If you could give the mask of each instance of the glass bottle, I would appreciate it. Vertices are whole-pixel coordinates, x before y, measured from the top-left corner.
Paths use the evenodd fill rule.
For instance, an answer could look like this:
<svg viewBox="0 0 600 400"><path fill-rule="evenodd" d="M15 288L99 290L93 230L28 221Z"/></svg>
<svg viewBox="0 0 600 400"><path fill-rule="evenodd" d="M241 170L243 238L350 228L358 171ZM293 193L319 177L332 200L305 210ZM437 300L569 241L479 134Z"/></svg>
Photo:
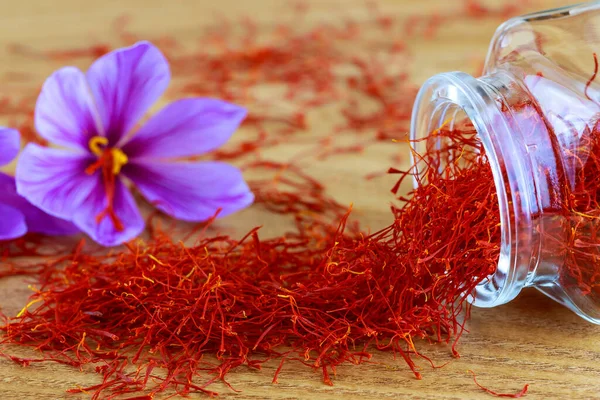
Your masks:
<svg viewBox="0 0 600 400"><path fill-rule="evenodd" d="M593 2L526 15L509 20L499 27L492 40L482 77L476 78L461 72L442 73L429 79L420 90L413 110L411 134L412 145L418 154L434 141L445 140L430 134L443 127L452 126L466 120L475 127L493 172L500 212L502 234L500 256L496 272L479 284L471 299L476 306L491 307L503 304L515 298L524 287L534 287L572 310L589 321L600 324L600 76L595 81L598 64L596 52L600 53L600 2Z"/></svg>

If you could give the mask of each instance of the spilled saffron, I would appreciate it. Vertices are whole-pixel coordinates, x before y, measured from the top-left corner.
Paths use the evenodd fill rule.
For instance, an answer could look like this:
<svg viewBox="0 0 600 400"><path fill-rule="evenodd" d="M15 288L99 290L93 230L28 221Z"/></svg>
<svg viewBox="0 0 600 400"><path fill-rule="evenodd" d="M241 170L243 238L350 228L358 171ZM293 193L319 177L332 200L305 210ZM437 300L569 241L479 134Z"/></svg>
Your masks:
<svg viewBox="0 0 600 400"><path fill-rule="evenodd" d="M59 268L48 269L39 279L39 287L20 315L6 323L3 342L35 347L49 360L75 366L102 363L96 370L104 377L101 384L70 391L94 392L94 398L142 391L159 392L168 387L180 394L205 390L205 385L215 380L225 381L227 373L240 365L256 369L269 360L300 363L320 371L325 383L331 384L336 367L345 363L360 364L372 358L372 348L392 351L403 358L418 379L422 376L415 359L426 359L419 353L414 339L455 344L465 328L461 314L469 310L466 298L478 282L494 271L499 252L499 221L491 172L480 148L464 149L478 144L470 131L438 131L453 141L452 150L462 154L462 164L449 164L442 174L433 167L426 172L427 181L393 209L394 224L368 236L350 221L351 212L326 196L320 183L292 167L277 178L277 185L257 191L257 202L275 212L295 215L296 228L282 236L261 240L259 229L253 229L239 241L225 236L196 235L196 242L186 246L156 228L153 240L128 244L127 250L109 256L77 252ZM34 361L22 357L15 362L26 364ZM302 197L294 197L295 190L300 190ZM403 172L400 182L411 175Z"/></svg>
<svg viewBox="0 0 600 400"><path fill-rule="evenodd" d="M313 144L306 153L324 158L345 153L359 153L372 144L402 138L408 128L416 87L407 73L389 72L385 60L357 56L355 46L364 26L349 19L338 25L320 24L304 31L281 25L270 30L271 42L260 42L256 24L247 20L242 37L234 35L231 22L223 21L200 38L197 50L183 52L172 39L160 38L176 76L184 77L173 94L217 97L250 107L250 114L244 126L250 134L211 155L216 159L238 160L246 172L268 171L265 177L248 181L256 195L257 208L292 218L293 228L276 237L264 237L256 227L240 239L215 233L210 223L183 233L184 241L158 224L150 224L151 239L129 243L124 250L105 253L83 251L83 245L26 269L12 265L3 275L30 274L37 279L35 292L18 317L5 316L1 344L18 344L43 351L34 358L16 357L3 347L0 354L21 365L47 361L77 367L92 366L101 377L98 384L68 391L92 394L93 398L108 398L131 394L144 399L169 389L183 395L194 392L216 394L208 387L215 381L227 382L227 374L241 366L257 369L272 359L278 363L273 382L289 363L299 363L318 372L326 384L333 384L338 365L368 363L376 349L391 351L403 358L416 378L422 378L418 360L432 361L418 351L419 342L451 343L453 355L458 355L456 344L464 330L470 307L467 299L473 288L495 270L499 254L500 223L490 167L471 126L435 132L448 138L449 147L418 156L430 167L421 172L422 185L406 196L400 188L411 176L409 171L392 171L401 175L393 191L397 198L389 217L391 224L372 234L353 220L349 207L329 197L324 184L305 171L297 159L283 163L265 157L265 150L287 143ZM370 23L381 35L367 45L392 59L400 54L411 60L405 46L397 41L390 42L390 31L405 27L379 10ZM311 115L341 101L341 120L327 137L303 138L311 129ZM66 60L96 56L108 50L104 44L89 47L38 53L28 50L35 57ZM101 170L109 198L115 175L112 151L104 150L88 171ZM28 140L42 142L32 127L31 107L18 107L10 101L0 104L0 110L10 114L14 106L21 109L17 119ZM261 97L255 90L259 84L283 85L285 91L274 99ZM435 16L423 23L425 35L434 36L439 26L454 16ZM119 20L117 32L124 44L139 39L127 30L126 20ZM32 248L18 241L6 246L6 257ZM461 160L438 169L441 151ZM476 17L495 13L479 6ZM29 94L20 101L32 105L36 95ZM375 108L363 109L365 99L375 104ZM351 139L349 143L337 143L341 135ZM98 218L112 217L110 207ZM295 106L281 108L283 98ZM350 77L336 72L348 67ZM474 1L467 1L464 8L474 8Z"/></svg>
<svg viewBox="0 0 600 400"><path fill-rule="evenodd" d="M466 371L473 376L473 380L476 385L480 388L487 393L492 395L496 397L507 398L519 398L523 397L527 393L529 385L524 385L523 389L517 393L512 394L506 393L500 393L492 390L481 385L477 380L476 374L471 370Z"/></svg>

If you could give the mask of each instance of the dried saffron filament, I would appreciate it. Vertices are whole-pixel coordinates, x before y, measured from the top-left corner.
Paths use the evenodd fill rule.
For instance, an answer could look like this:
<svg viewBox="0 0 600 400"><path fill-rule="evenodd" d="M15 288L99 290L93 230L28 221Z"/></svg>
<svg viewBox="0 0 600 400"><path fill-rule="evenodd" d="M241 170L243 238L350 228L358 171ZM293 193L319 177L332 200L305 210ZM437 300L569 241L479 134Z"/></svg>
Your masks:
<svg viewBox="0 0 600 400"><path fill-rule="evenodd" d="M499 393L495 391L489 389L481 385L477 380L476 374L471 370L466 371L471 374L473 376L473 380L476 385L480 388L487 393L492 395L496 397L511 398L519 398L523 397L527 393L529 385L525 384L522 390L517 393L511 394L503 393Z"/></svg>
<svg viewBox="0 0 600 400"><path fill-rule="evenodd" d="M584 90L584 94L588 99L594 101L590 97L588 93L590 85L594 82L598 73L598 69L599 67L598 62L598 58L596 53L593 53L594 65L594 70L593 74L586 83Z"/></svg>

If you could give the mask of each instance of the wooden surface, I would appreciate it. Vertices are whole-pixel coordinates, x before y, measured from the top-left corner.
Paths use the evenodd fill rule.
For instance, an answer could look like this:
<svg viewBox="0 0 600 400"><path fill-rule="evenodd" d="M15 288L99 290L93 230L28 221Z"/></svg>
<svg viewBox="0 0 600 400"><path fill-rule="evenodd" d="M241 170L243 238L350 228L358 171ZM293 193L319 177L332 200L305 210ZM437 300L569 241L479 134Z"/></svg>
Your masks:
<svg viewBox="0 0 600 400"><path fill-rule="evenodd" d="M534 291L525 290L513 303L493 309L474 309L468 328L459 345L461 359L453 359L447 346L419 344L422 351L440 364L452 361L443 368L433 369L421 362L423 380L416 381L402 360L393 360L389 354L376 354L376 364L339 368L334 387L325 386L316 372L290 365L282 371L277 385L270 384L276 365L270 365L260 372L241 369L229 375L232 385L242 392L234 393L224 387L214 386L225 398L248 399L274 398L279 399L405 399L483 399L491 397L475 387L467 370L476 371L482 384L501 391L518 391L526 383L530 384L529 399L600 399L600 327L590 325L564 308ZM216 15L240 16L246 14L266 23L285 19L285 0L184 0L172 1L144 0L122 1L32 0L12 1L4 0L0 6L0 49L15 41L41 49L81 45L95 38L111 37L113 19L125 13L135 16L132 27L140 34L167 33L185 41ZM375 146L359 155L341 156L312 166L310 171L319 177L328 177L330 191L341 201L354 203L361 220L375 229L388 222L389 178L365 182L361 177L370 172L385 170L389 165L380 154L407 150L390 144ZM499 21L484 21L465 24L446 24L434 40L410 40L415 61L411 74L416 84L436 73L452 70L474 71L483 57L492 34ZM0 399L43 399L78 398L65 394L65 389L98 383L98 376L51 364L22 368L0 358ZM8 71L21 71L40 82L54 69L49 64L3 52L0 56L0 91L19 91L19 83L2 74ZM428 13L434 8L441 15L457 8L459 1L381 0L381 8L399 18ZM309 20L335 20L342 10L360 22L365 14L364 0L314 0L307 16ZM0 304L6 313L14 312L23 307L28 291L21 278L0 280ZM242 229L247 226L277 224L270 215L251 209L223 221L224 229ZM311 129L325 131L332 124L326 116L315 116ZM277 150L281 157L288 157L299 151L292 146ZM555 1L539 1L533 8L543 9L561 4Z"/></svg>

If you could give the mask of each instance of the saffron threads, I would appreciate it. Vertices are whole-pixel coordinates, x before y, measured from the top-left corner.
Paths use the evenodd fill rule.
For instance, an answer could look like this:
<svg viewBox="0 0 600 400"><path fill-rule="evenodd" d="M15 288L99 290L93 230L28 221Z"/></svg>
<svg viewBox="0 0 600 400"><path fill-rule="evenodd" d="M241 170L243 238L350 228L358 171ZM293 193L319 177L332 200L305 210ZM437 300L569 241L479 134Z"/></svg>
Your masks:
<svg viewBox="0 0 600 400"><path fill-rule="evenodd" d="M588 91L590 86L595 80L598 73L599 66L598 63L598 58L596 53L593 53L594 65L594 73L586 83L584 91L584 94L586 98L592 101L595 101L589 96Z"/></svg>
<svg viewBox="0 0 600 400"><path fill-rule="evenodd" d="M331 146L324 157L338 153L360 153L369 145L403 138L408 130L411 110L418 87L411 79L413 59L410 47L402 40L419 35L432 40L436 30L449 23L487 18L498 22L523 12L528 2L512 1L496 8L486 6L478 0L463 0L459 6L447 11L444 15L419 15L409 16L388 14L373 2L365 6L365 12L372 18L358 22L347 16L341 16L333 23L319 22L305 25L296 23L258 24L249 18L238 21L223 18L195 38L193 48L186 47L170 36L143 37L129 30L130 16L119 17L113 24L117 36L108 42L93 43L88 48L80 47L40 51L18 43L9 45L10 52L40 61L68 63L97 58L120 46L131 45L140 40L150 40L164 52L178 81L168 94L173 98L185 96L206 96L234 102L248 108L250 112L244 124L248 132L243 139L237 139L226 148L213 152L212 157L225 161L256 155L283 143L327 140ZM37 136L33 124L33 111L40 84L27 77L34 85L0 101L0 115L10 116L9 125L19 129L26 141L44 144L44 140ZM340 108L342 117L328 137L307 136L311 114L319 114L333 105ZM291 7L289 21L303 21L308 6ZM335 146L341 136L356 137L355 143Z"/></svg>
<svg viewBox="0 0 600 400"><path fill-rule="evenodd" d="M573 162L577 162L574 169L567 173L574 173L574 186L565 188L564 199L558 208L549 208L546 212L545 220L550 221L553 217L557 222L553 224L546 222L549 231L542 238L553 249L542 255L548 257L556 257L563 262L559 271L560 282L565 291L574 297L578 297L590 305L597 304L600 298L600 276L597 265L597 260L600 255L598 247L600 200L598 190L600 172L598 158L600 151L600 121L596 121L592 127L585 130L581 138L581 147L573 157Z"/></svg>
<svg viewBox="0 0 600 400"><path fill-rule="evenodd" d="M168 388L180 394L211 391L206 387L217 379L226 382L228 372L242 365L257 369L265 362L276 358L281 365L295 361L321 372L324 382L332 385L331 374L343 363L359 364L370 360L372 348L392 351L402 357L418 379L422 376L414 359L427 357L419 353L415 339L455 344L464 330L463 312L469 313L466 299L476 284L495 270L499 252L499 220L490 169L480 147L468 152L463 146L476 145L468 131L442 131L463 156L462 164L449 164L443 172L432 168L426 171L427 183L414 190L409 200L393 209L394 224L368 236L349 223L350 213L320 192L319 184L307 177L298 185L285 180L291 186L309 190L324 208L318 209L310 201L298 204L298 208L280 207L297 202L290 194L274 190L258 193L259 202L275 211L295 215L296 229L276 238L261 239L257 228L238 241L225 236L201 236L195 244L186 246L160 231L149 243L130 243L125 251L107 256L77 252L60 268L50 269L40 276L29 306L4 326L5 335L1 342L30 346L42 351L43 359L80 367L94 365L103 378L99 385L69 391L93 392L96 399L143 391L152 395ZM20 358L15 361L25 365L34 360Z"/></svg>
<svg viewBox="0 0 600 400"><path fill-rule="evenodd" d="M473 376L473 380L476 385L480 388L487 393L492 395L496 397L509 398L519 398L523 397L527 393L529 384L528 386L527 383L520 392L513 394L498 393L498 392L489 389L481 385L477 380L476 374L471 370L466 371L471 374Z"/></svg>
<svg viewBox="0 0 600 400"><path fill-rule="evenodd" d="M248 173L270 171L273 176L248 181L256 196L257 207L293 220L293 229L274 237L264 238L257 227L243 236L214 235L210 225L184 232L185 245L157 225L149 226L153 238L128 244L126 249L106 254L83 251L81 245L58 258L44 259L35 268L35 292L16 318L6 317L0 344L18 344L42 351L35 358L15 357L3 346L2 355L23 366L36 362L57 362L79 368L92 367L101 377L97 385L68 391L93 393L93 398L110 398L126 394L145 399L164 391L213 394L209 384L226 380L229 373L240 366L258 369L269 360L280 362L272 381L288 363L298 363L319 372L324 382L331 385L338 365L369 362L375 349L392 351L405 361L417 379L421 377L419 361L432 362L419 351L419 341L450 343L456 356L456 344L464 330L470 307L466 300L476 285L494 271L499 256L500 228L496 196L490 169L472 125L434 133L447 139L448 147L417 156L428 167L420 171L421 186L407 195L399 196L390 215L390 225L372 234L353 221L349 208L328 197L325 183L312 178L297 161L305 155L283 162L269 159L264 152L283 143L310 144L309 154L325 157L361 151L371 144L401 139L407 130L416 88L407 71L383 68L390 59L410 63L410 53L402 42L390 41L391 32L404 31L404 24L378 10L369 27L346 19L337 25L319 24L303 32L288 26L270 26L267 43L260 41L256 24L247 21L241 36L227 20L198 38L198 48L185 51L170 38L160 38L175 75L184 77L170 95L201 95L226 99L251 108L245 126L248 136L213 154L214 159L238 161ZM311 117L332 104L339 104L340 118L327 137L313 137ZM39 141L32 128L31 109L36 96L24 95L18 116L12 112L16 99L1 105L7 113L18 120L29 141ZM110 47L98 44L86 49L57 50L32 56L66 61L76 58L97 56ZM381 56L359 58L356 45L366 27L380 34L366 45ZM435 17L423 25L429 37L447 20L465 18L460 9L455 16ZM120 19L117 30L124 45L138 40ZM282 88L282 95L265 98L259 90L264 83ZM401 171L394 193L411 177L410 171ZM375 104L375 110L363 108L364 99ZM486 16L490 10L480 7L476 17ZM351 140L339 145L340 135ZM17 266L6 274L20 273ZM284 98L291 106L280 106Z"/></svg>

